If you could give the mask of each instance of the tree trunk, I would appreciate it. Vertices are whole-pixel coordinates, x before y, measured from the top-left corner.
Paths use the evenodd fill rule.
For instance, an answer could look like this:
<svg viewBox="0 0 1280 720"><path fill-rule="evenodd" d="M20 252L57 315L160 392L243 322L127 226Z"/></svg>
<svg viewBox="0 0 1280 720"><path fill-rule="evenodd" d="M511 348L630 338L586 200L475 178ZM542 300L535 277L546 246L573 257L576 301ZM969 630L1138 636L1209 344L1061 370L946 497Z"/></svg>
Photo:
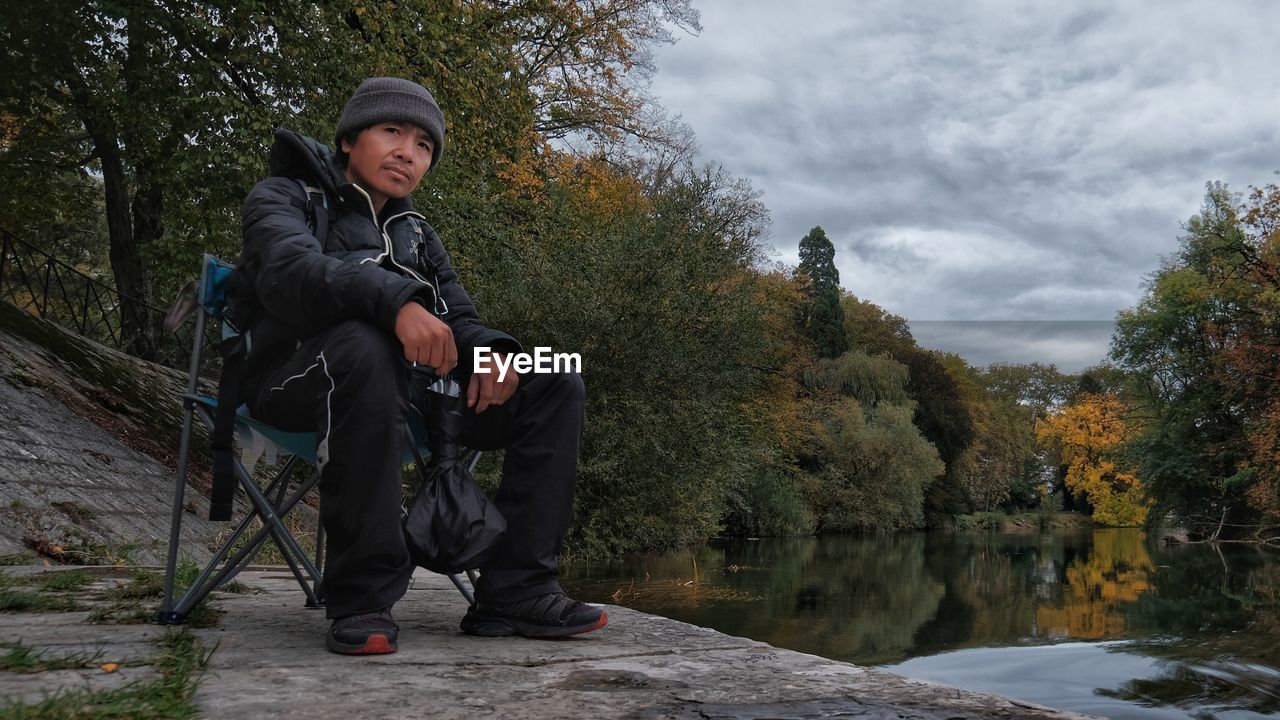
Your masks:
<svg viewBox="0 0 1280 720"><path fill-rule="evenodd" d="M110 250L110 261L120 299L120 333L121 347L130 353L149 359L154 356L154 345L146 303L150 296L149 276L141 260L135 238L127 178L118 135L113 122L99 113L91 93L81 77L73 76L68 83L74 97L79 116L94 146L94 153L99 159L102 167L106 218Z"/></svg>
<svg viewBox="0 0 1280 720"><path fill-rule="evenodd" d="M103 169L105 204L110 249L109 256L119 298L121 348L136 356L152 359L155 350L147 305L150 297L149 276L140 258L130 206L130 200L126 175L118 141L114 134L101 132L99 128L90 132Z"/></svg>
<svg viewBox="0 0 1280 720"><path fill-rule="evenodd" d="M156 307L153 298L153 274L150 267L140 259L142 250L159 242L164 232L162 220L163 188L155 179L149 167L145 165L136 168L132 208L133 226L133 249L143 276L137 299L148 307ZM158 353L161 315L148 310L140 320L145 328L146 352L153 354ZM153 360L150 354L136 353Z"/></svg>

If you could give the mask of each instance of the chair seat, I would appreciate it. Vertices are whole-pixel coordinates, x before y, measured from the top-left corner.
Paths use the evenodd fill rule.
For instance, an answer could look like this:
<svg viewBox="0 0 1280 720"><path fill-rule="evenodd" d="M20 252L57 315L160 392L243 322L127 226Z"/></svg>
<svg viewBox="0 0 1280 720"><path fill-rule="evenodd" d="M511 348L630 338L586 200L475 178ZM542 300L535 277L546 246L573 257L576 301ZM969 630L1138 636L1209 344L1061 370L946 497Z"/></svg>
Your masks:
<svg viewBox="0 0 1280 720"><path fill-rule="evenodd" d="M236 424L241 427L252 429L268 439L287 454L292 454L309 463L316 463L316 437L314 432L286 432L261 422L251 417L243 404L237 411ZM212 397L203 395L193 398L209 408L211 413L217 408L218 400Z"/></svg>
<svg viewBox="0 0 1280 720"><path fill-rule="evenodd" d="M296 455L300 459L312 464L316 463L316 434L312 432L286 432L255 419L250 415L247 406L241 405L237 410L236 422L239 427L256 431L273 443L286 454ZM419 439L419 453L425 458L430 458L430 453L421 440L425 432L425 427L420 417L415 413L410 413L409 425L414 437ZM190 397L208 408L211 414L217 408L218 400L205 394ZM406 450L401 462L406 465L415 461L411 450Z"/></svg>

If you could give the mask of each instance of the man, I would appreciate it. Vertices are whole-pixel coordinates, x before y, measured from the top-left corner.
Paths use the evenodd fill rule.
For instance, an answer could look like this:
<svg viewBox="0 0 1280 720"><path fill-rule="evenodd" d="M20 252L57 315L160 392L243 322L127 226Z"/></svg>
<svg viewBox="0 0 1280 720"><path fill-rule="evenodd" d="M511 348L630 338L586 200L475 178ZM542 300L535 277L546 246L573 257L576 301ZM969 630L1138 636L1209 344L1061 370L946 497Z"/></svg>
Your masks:
<svg viewBox="0 0 1280 720"><path fill-rule="evenodd" d="M250 334L243 392L255 417L285 430L317 432L322 519L328 540L328 560L323 586L331 626L325 640L330 651L346 654L395 653L399 633L390 608L403 596L413 569L401 528L401 469L407 413L434 373L453 374L465 383L468 410L462 442L476 449L506 449L501 488L494 500L509 526L481 569L474 604L462 619L462 631L477 635L563 636L598 629L608 621L604 612L566 597L557 583L556 562L570 517L582 423L584 388L577 374L472 374L473 347L490 347L503 354L522 350L511 336L484 326L453 270L438 236L407 198L443 155L445 120L431 93L416 83L398 78L371 78L362 83L345 106L337 125L336 151L290 131L277 131L268 177L250 191L243 208L244 247L229 303L229 320Z"/></svg>

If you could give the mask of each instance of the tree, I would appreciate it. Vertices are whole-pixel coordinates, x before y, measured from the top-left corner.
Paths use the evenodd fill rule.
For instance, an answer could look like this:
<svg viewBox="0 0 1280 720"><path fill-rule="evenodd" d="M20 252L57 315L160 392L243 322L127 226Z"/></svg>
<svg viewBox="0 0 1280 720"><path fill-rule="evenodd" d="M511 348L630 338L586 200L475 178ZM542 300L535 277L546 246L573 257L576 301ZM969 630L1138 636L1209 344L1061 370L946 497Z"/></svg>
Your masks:
<svg viewBox="0 0 1280 720"><path fill-rule="evenodd" d="M655 105L643 90L654 69L647 48L675 41L668 28L669 24L689 32L700 31L699 14L689 0L602 0L588 3L575 0L552 0L548 2L510 3L505 20L517 29L518 76L531 95L536 118L534 131L546 138L563 138L575 132L587 132L602 140L616 140L624 135L665 145L669 128L655 113Z"/></svg>
<svg viewBox="0 0 1280 720"><path fill-rule="evenodd" d="M5 157L37 174L50 165L85 169L101 178L111 267L122 299L122 326L133 350L146 356L153 348L155 327L147 309L160 291L176 289L203 250L233 252L238 243L238 204L245 193L264 173L272 129L283 125L328 140L343 101L365 76L392 74L419 80L434 90L450 121L449 159L420 194L444 227L457 228L454 218L483 218L495 173L561 132L640 133L657 110L637 88L650 43L671 41L666 25L697 28L697 14L686 2L645 0L581 3L564 0L511 3L490 1L402 3L315 2L241 3L228 0L88 1L53 0L13 7L0 28L0 42L8 49L0 63L0 118L6 118Z"/></svg>
<svg viewBox="0 0 1280 720"><path fill-rule="evenodd" d="M1131 445L1139 474L1154 499L1159 516L1169 515L1194 533L1208 537L1245 534L1258 520L1247 495L1257 480L1257 468L1250 460L1249 429L1256 416L1242 394L1237 369L1224 364L1224 349L1249 345L1250 333L1240 319L1252 313L1249 284L1237 282L1235 269L1246 266L1251 247L1233 198L1224 185L1210 183L1201 212L1188 221L1179 252L1154 274L1138 307L1119 313L1112 341L1112 358L1135 379L1134 388L1143 405L1139 411L1150 420Z"/></svg>
<svg viewBox="0 0 1280 720"><path fill-rule="evenodd" d="M943 527L951 518L969 511L969 500L966 496L964 475L972 469L972 455L966 456L977 435L975 392L962 370L963 362L954 363L938 353L922 349L915 342L904 319L868 302L846 295L841 302L846 312L844 325L849 337L858 348L869 353L885 352L908 369L907 392L916 404L912 422L936 449L947 469L946 473L934 479L925 491L925 520L928 527ZM956 367L949 369L946 362L951 362Z"/></svg>
<svg viewBox="0 0 1280 720"><path fill-rule="evenodd" d="M807 280L808 303L803 321L803 325L813 342L819 357L831 358L841 355L849 346L845 335L843 312L840 305L839 275L834 263L835 249L821 227L814 227L799 243L800 262L799 271Z"/></svg>
<svg viewBox="0 0 1280 720"><path fill-rule="evenodd" d="M679 546L719 533L724 517L736 513L740 523L779 530L780 525L755 524L760 515L749 503L794 497L784 459L767 478L758 476L759 459L770 454L765 429L794 413L782 406L779 418L763 412L760 404L787 391L781 371L794 357L787 334L776 335L777 324L790 315L795 289L757 271L766 214L750 189L717 169L686 165L660 187L649 187L604 158L558 153L543 158L536 191L501 201L516 209L499 242L476 243L469 251L477 296L491 325L510 330L526 344L580 353L588 391L587 422L571 545L581 550L604 553ZM800 512L790 519L807 525Z"/></svg>
<svg viewBox="0 0 1280 720"><path fill-rule="evenodd" d="M1078 384L1078 377L1060 372L1055 365L1038 363L1024 364L995 363L985 368L980 375L982 383L993 396L1023 406L1031 418L1042 418L1052 410L1066 403Z"/></svg>
<svg viewBox="0 0 1280 720"><path fill-rule="evenodd" d="M1064 479L1068 487L1077 492L1086 493L1094 509L1093 517L1104 524L1120 526L1142 525L1145 521L1149 505L1144 488L1133 469L1124 464L1116 452L1136 436L1136 428L1125 419L1128 410L1115 395L1085 393L1073 404L1051 414L1037 429L1037 438L1043 445L1055 445L1067 467Z"/></svg>
<svg viewBox="0 0 1280 720"><path fill-rule="evenodd" d="M1023 508L1031 507L1038 503L1042 468L1034 439L1034 427L1022 406L1004 401L992 399L983 408L987 421L982 424L974 445L974 470L965 476L965 489L977 508L990 512L1005 504Z"/></svg>
<svg viewBox="0 0 1280 720"><path fill-rule="evenodd" d="M1230 296L1238 302L1239 311L1233 314L1231 321L1211 328L1215 338L1222 346L1218 375L1239 399L1251 453L1249 469L1254 471L1254 481L1245 491L1248 502L1262 517L1258 535L1270 534L1268 526L1280 525L1280 186L1271 184L1261 188L1253 188L1242 211L1241 225L1243 230L1231 252L1218 254L1220 283L1231 287Z"/></svg>
<svg viewBox="0 0 1280 720"><path fill-rule="evenodd" d="M1057 457L1047 450L1036 446L1035 429L1037 423L1062 406L1072 397L1078 382L1076 376L1063 374L1055 366L1036 363L1023 365L1000 363L975 372L976 380L986 391L988 405L981 411L988 419L976 441L979 472L969 479L967 488L975 503L981 506L1004 503L1015 508L1031 508L1040 505L1047 470L1058 467Z"/></svg>
<svg viewBox="0 0 1280 720"><path fill-rule="evenodd" d="M923 435L936 449L946 468L946 473L936 478L925 492L925 519L928 527L943 527L953 518L970 510L964 489L962 461L966 452L974 442L978 431L971 404L966 398L967 393L943 362L940 354L914 347L902 349L894 358L907 366L909 373L908 391L917 404L912 420Z"/></svg>
<svg viewBox="0 0 1280 720"><path fill-rule="evenodd" d="M236 4L174 0L158 3L54 2L13 7L0 33L0 41L9 49L3 61L3 112L16 118L20 128L8 145L9 159L38 172L42 166L84 167L101 176L111 269L121 296L121 328L133 351L146 357L154 347L154 327L147 308L153 305L153 265L147 261L165 233L168 206L177 198L201 196L222 200L226 186L217 179L238 161L246 136L271 128L264 68L283 68L269 82L283 94L279 103L302 100L316 79L298 69L335 70L332 62L298 63L287 58L294 41L314 28L309 13L292 14L297 5L281 10L286 17L271 17ZM337 46L328 58L339 63L343 58ZM326 33L318 33L312 43L323 43ZM272 24L298 31L277 31Z"/></svg>
<svg viewBox="0 0 1280 720"><path fill-rule="evenodd" d="M810 501L819 530L842 531L894 530L921 527L924 523L923 507L925 487L945 470L935 450L912 423L915 405L906 392L908 370L887 355L869 356L859 351L850 351L835 359L820 360L806 383L809 388L825 395L817 406L824 432L811 463L815 480L810 489Z"/></svg>

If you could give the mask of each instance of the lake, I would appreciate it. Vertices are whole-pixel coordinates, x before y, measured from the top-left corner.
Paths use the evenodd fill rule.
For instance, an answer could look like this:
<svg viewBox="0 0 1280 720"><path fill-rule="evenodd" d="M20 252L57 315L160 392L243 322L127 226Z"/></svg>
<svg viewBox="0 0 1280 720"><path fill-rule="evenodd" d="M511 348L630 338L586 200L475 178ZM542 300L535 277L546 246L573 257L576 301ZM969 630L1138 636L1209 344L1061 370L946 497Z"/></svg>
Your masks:
<svg viewBox="0 0 1280 720"><path fill-rule="evenodd" d="M787 648L973 690L992 692L1057 708L1116 718L1183 718L1236 720L1274 716L1280 709L1280 553L1250 545L1164 545L1135 529L1089 529L1026 533L913 533L893 535L714 541L696 550L571 565L561 579L569 594L586 601L614 603Z"/></svg>

